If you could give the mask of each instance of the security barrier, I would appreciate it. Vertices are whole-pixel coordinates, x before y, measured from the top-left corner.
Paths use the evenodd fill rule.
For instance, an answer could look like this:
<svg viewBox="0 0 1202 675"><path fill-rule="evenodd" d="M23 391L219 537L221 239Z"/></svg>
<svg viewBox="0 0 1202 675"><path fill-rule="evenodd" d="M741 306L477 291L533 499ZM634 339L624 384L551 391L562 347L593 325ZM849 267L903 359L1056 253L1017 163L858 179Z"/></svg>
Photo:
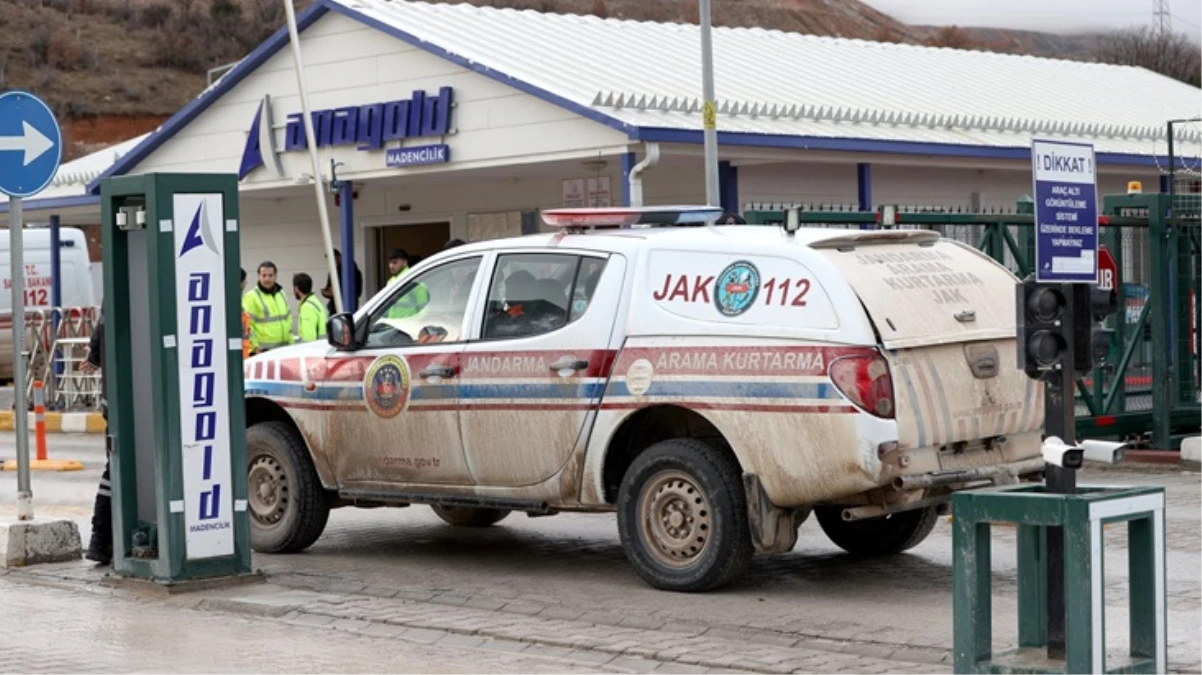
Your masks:
<svg viewBox="0 0 1202 675"><path fill-rule="evenodd" d="M26 351L24 355L27 375L24 384L28 399L32 400L35 381L44 383L47 409L57 411L96 411L100 410L99 374L80 372L79 365L85 360L92 331L100 315L100 307L76 307L27 309L25 313Z"/></svg>
<svg viewBox="0 0 1202 675"><path fill-rule="evenodd" d="M1120 311L1106 322L1115 332L1108 363L1077 380L1077 433L1082 437L1145 437L1155 448L1177 448L1184 437L1197 433L1202 415L1202 333L1202 309L1198 300L1202 260L1202 225L1197 194L1146 194L1105 195L1099 215L1100 241L1115 261ZM935 207L884 207L878 212L855 211L845 205L752 204L743 216L751 224L783 223L793 209L800 226L873 229L926 229L973 246L1009 268L1021 278L1031 273L1034 256L1033 203L1025 197L1017 202L1015 209L1006 212L966 213Z"/></svg>

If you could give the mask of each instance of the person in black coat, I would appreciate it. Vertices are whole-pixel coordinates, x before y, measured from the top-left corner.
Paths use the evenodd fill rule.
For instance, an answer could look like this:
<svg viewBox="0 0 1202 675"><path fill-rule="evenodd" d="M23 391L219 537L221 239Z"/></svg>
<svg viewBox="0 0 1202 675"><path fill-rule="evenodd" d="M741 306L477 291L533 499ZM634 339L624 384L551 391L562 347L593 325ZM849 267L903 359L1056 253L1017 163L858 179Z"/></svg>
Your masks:
<svg viewBox="0 0 1202 675"><path fill-rule="evenodd" d="M85 558L103 565L111 564L113 552L113 537L111 511L110 459L106 454L106 462L95 500L92 519L92 532ZM99 395L102 413L107 426L107 394L104 364L105 356L105 341L104 318L102 313L91 335L88 354L84 362L80 364L80 370L85 373L100 372Z"/></svg>

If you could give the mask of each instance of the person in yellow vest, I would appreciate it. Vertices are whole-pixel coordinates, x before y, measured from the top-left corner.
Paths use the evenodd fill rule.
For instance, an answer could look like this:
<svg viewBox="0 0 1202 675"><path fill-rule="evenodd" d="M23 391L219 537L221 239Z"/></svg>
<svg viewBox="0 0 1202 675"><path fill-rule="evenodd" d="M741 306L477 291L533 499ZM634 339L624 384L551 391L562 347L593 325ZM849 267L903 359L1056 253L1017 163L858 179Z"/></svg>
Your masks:
<svg viewBox="0 0 1202 675"><path fill-rule="evenodd" d="M390 286L398 281L409 270L409 256L407 252L402 249L395 249L388 260L388 265L390 276L387 282L386 286Z"/></svg>
<svg viewBox="0 0 1202 675"><path fill-rule="evenodd" d="M312 293L313 282L311 276L305 273L298 273L293 276L294 295L298 301L297 326L300 342L309 342L317 340L326 336L327 310L317 298Z"/></svg>
<svg viewBox="0 0 1202 675"><path fill-rule="evenodd" d="M261 353L293 343L291 315L286 295L276 281L277 269L273 262L265 261L258 268L258 283L255 288L244 295L242 301L242 310L249 315L251 331L251 345L253 353Z"/></svg>

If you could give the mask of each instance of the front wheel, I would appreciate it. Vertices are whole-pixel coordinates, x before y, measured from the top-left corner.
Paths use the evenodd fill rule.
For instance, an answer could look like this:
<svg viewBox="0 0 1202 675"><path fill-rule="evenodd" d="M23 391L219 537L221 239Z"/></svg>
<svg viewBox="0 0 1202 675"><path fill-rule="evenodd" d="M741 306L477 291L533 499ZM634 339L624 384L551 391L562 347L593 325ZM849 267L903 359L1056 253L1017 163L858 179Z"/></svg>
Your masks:
<svg viewBox="0 0 1202 675"><path fill-rule="evenodd" d="M931 533L937 521L937 508L933 506L893 514L889 516L853 521L843 521L841 507L821 507L814 510L820 525L831 541L851 554L873 557L896 554L917 546Z"/></svg>
<svg viewBox="0 0 1202 675"><path fill-rule="evenodd" d="M754 552L739 467L732 457L705 443L692 439L673 439L653 445L637 457L625 474L618 493L618 520L620 537L625 553L637 573L648 583L658 588L677 591L706 591L725 585L741 574Z"/></svg>
<svg viewBox="0 0 1202 675"><path fill-rule="evenodd" d="M282 422L273 421L253 425L247 432L248 482L248 501L251 529L251 546L256 551L270 553L287 553L298 552L310 546L321 536L328 519L330 504L305 445L294 428Z"/></svg>

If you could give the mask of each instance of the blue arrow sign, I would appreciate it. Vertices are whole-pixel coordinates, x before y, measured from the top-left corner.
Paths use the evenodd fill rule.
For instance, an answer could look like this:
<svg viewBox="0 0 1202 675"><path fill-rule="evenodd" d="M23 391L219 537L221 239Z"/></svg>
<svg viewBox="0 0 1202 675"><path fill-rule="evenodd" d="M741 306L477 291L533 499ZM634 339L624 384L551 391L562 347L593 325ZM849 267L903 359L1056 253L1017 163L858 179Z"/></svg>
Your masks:
<svg viewBox="0 0 1202 675"><path fill-rule="evenodd" d="M12 197L29 197L43 190L55 176L61 159L62 141L61 131L52 111L42 100L26 92L13 90L0 94L0 191Z"/></svg>

